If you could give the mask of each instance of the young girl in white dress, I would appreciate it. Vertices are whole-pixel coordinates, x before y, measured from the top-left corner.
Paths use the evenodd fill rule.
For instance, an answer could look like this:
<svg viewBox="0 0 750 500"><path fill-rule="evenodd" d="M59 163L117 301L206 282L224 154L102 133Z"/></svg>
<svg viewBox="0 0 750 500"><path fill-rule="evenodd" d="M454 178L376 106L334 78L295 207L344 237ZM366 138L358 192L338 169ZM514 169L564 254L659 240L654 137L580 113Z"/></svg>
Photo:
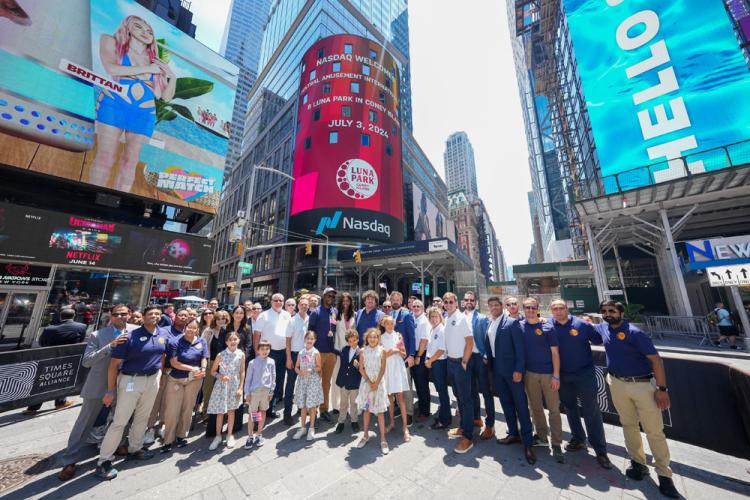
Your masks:
<svg viewBox="0 0 750 500"><path fill-rule="evenodd" d="M404 442L410 441L404 393L410 390L409 380L404 361L406 354L404 341L400 333L394 331L396 321L390 316L385 315L380 321L380 325L384 331L381 336L381 341L387 359L385 381L389 399L389 413L390 421L386 432L393 430L395 425L395 416L394 399L398 400L402 418Z"/></svg>
<svg viewBox="0 0 750 500"><path fill-rule="evenodd" d="M386 359L385 352L381 344L380 331L375 328L370 328L365 333L364 340L365 346L360 352L359 369L362 377L356 402L359 409L363 412L364 422L364 430L363 435L356 448L364 448L369 438L369 426L372 413L377 416L381 440L381 450L386 455L389 451L385 432L385 420L384 413L388 406L388 396L384 379L386 368Z"/></svg>

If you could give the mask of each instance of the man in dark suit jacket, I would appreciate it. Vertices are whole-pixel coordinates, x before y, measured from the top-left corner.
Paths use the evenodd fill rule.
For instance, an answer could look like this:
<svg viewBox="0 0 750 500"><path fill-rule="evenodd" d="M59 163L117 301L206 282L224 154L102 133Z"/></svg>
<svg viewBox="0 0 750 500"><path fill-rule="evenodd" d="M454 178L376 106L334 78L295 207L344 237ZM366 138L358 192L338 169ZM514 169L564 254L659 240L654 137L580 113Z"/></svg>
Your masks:
<svg viewBox="0 0 750 500"><path fill-rule="evenodd" d="M486 344L488 361L492 367L494 383L506 421L508 428L508 436L497 441L501 444L524 443L526 460L530 464L535 464L536 458L532 447L533 441L531 420L523 380L525 369L525 350L523 338L523 331L518 321L504 313L492 321L487 331Z"/></svg>
<svg viewBox="0 0 750 500"><path fill-rule="evenodd" d="M340 389L340 411L335 432L340 433L344 430L344 426L348 412L351 419L353 433L359 431L358 418L358 412L356 400L361 379L361 375L359 368L360 348L358 347L359 335L356 330L352 331L350 330L346 336L347 345L343 347L339 354L340 358L340 368L336 380L336 384Z"/></svg>
<svg viewBox="0 0 750 500"><path fill-rule="evenodd" d="M61 321L59 324L46 327L39 339L39 343L41 347L59 346L80 343L85 340L87 325L74 321L76 313L74 309L67 308L60 311L60 317ZM31 416L35 415L41 407L43 403L39 403L28 407L22 414ZM66 398L55 399L55 408L60 409L70 406L74 403L67 400Z"/></svg>

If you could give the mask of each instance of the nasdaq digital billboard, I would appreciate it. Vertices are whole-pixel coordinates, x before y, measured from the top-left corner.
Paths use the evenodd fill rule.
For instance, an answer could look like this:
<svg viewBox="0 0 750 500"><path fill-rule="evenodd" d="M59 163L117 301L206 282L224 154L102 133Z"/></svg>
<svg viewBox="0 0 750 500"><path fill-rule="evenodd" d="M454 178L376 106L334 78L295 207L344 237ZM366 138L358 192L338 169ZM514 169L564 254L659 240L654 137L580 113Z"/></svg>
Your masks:
<svg viewBox="0 0 750 500"><path fill-rule="evenodd" d="M563 0L567 20L607 193L619 189L612 176L619 174L619 188L628 189L685 176L682 160L674 159L691 154L686 161L691 174L727 167L728 163L723 150L702 154L695 154L750 138L750 101L747 97L750 86L750 75L724 3L720 0Z"/></svg>
<svg viewBox="0 0 750 500"><path fill-rule="evenodd" d="M11 15L0 17L0 164L95 185L213 214L219 203L238 70L234 65L132 0L67 0L54 2L21 2Z"/></svg>
<svg viewBox="0 0 750 500"><path fill-rule="evenodd" d="M289 229L300 234L315 234L341 240L389 242L403 242L403 182L401 162L401 133L398 112L398 68L392 56L379 43L354 35L336 35L319 40L307 50L302 61L293 172L294 180L290 214Z"/></svg>

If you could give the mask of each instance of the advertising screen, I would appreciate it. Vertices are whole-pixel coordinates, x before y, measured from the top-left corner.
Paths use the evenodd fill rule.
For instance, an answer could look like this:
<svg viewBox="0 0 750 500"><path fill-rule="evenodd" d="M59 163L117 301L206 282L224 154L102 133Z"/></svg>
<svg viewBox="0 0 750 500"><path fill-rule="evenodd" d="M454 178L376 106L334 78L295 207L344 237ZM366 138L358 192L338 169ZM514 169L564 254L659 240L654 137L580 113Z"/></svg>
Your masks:
<svg viewBox="0 0 750 500"><path fill-rule="evenodd" d="M447 230L446 218L430 200L427 196L416 184L412 184L414 224L414 238L416 241L436 239L447 237L454 239L452 235L448 235Z"/></svg>
<svg viewBox="0 0 750 500"><path fill-rule="evenodd" d="M0 202L0 258L37 262L64 264L107 269L122 269L192 275L206 275L210 272L212 245L208 239L191 235L148 229L15 205Z"/></svg>
<svg viewBox="0 0 750 500"><path fill-rule="evenodd" d="M309 48L302 61L293 175L295 179L291 204L289 230L304 234L324 234L332 238L358 241L403 242L403 182L401 162L401 135L398 113L398 69L393 57L378 43L353 35L337 35L321 39Z"/></svg>
<svg viewBox="0 0 750 500"><path fill-rule="evenodd" d="M218 209L238 70L235 66L131 0L67 0L63 2L23 2L13 16L0 17L0 157L1 164L91 184L213 214Z"/></svg>
<svg viewBox="0 0 750 500"><path fill-rule="evenodd" d="M685 175L682 160L672 160L687 155L687 166L693 174L728 167L725 151L720 149L709 153L710 149L727 145L750 138L750 101L746 98L750 85L750 75L727 11L722 0L631 0L624 2L593 0L564 0L567 19L607 193L617 190L614 174L629 173L618 177L622 190L668 180Z"/></svg>

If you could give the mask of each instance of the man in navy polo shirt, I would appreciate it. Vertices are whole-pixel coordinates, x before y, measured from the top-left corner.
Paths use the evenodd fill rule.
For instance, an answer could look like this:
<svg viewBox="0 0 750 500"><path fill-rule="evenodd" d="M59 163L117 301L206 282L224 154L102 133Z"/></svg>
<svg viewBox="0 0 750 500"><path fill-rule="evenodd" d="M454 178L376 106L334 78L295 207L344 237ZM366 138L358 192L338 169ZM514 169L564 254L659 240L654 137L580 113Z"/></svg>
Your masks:
<svg viewBox="0 0 750 500"><path fill-rule="evenodd" d="M319 351L321 359L321 373L324 399L324 403L320 406L320 417L327 422L332 422L332 418L328 412L330 397L331 380L337 357L334 350L334 337L337 323L336 319L337 311L334 305L337 290L328 286L324 291L321 303L309 315L309 329L316 333L315 348Z"/></svg>
<svg viewBox="0 0 750 500"><path fill-rule="evenodd" d="M359 345L364 346L364 333L370 328L377 328L380 320L384 313L378 309L378 294L373 290L368 290L363 293L362 298L365 306L357 312L355 317L357 330L359 335Z"/></svg>
<svg viewBox="0 0 750 500"><path fill-rule="evenodd" d="M565 407L567 419L573 436L566 447L567 451L586 450L586 430L588 434L588 441L595 450L597 461L602 468L611 469L612 465L607 455L607 446L601 413L597 400L597 385L590 344L600 345L603 340L591 324L569 315L567 306L564 300L558 299L551 302L550 306L553 318L552 324L558 339L560 359L560 399ZM585 432L580 418L583 417L586 427ZM581 403L580 411L578 404L579 399Z"/></svg>
<svg viewBox="0 0 750 500"><path fill-rule="evenodd" d="M108 389L103 399L103 404L108 407L117 399L113 421L108 430L102 443L95 473L99 478L108 480L116 477L117 471L112 466L112 461L128 421L133 417L128 438L129 448L128 459L145 460L153 457L153 453L143 450L143 440L149 416L158 392L161 373L164 366L169 337L168 330L157 327L161 314L160 306L150 305L145 308L143 314L144 322L143 326L129 333L128 341L113 347L108 372Z"/></svg>
<svg viewBox="0 0 750 500"><path fill-rule="evenodd" d="M635 480L641 480L649 473L639 425L643 428L649 442L659 481L659 491L669 498L680 498L671 478L670 455L663 427L662 411L671 407L666 385L666 376L663 363L650 338L642 331L623 319L624 307L621 303L610 300L600 302L600 312L606 324L598 325L598 330L602 337L607 357L608 375L607 379L623 430L626 448L631 459L631 466L625 471L628 477Z"/></svg>

